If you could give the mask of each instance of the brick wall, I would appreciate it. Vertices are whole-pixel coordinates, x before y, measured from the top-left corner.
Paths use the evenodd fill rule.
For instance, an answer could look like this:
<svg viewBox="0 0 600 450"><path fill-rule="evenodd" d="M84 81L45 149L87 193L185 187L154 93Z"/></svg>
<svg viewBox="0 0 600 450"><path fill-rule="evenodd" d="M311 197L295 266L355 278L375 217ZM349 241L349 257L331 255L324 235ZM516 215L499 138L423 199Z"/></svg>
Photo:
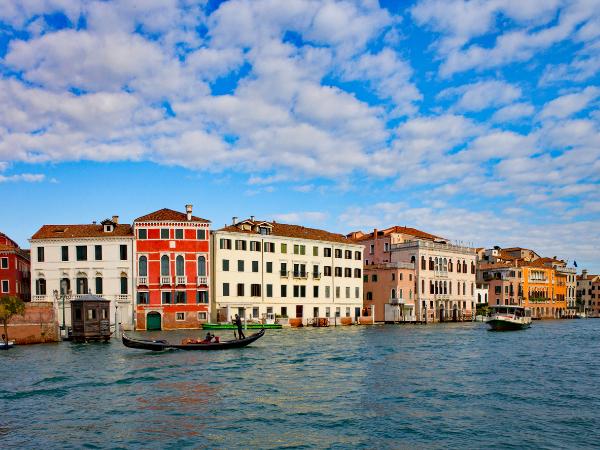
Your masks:
<svg viewBox="0 0 600 450"><path fill-rule="evenodd" d="M12 318L8 325L9 340L14 340L18 344L29 344L59 341L59 329L55 314L55 311L52 303L40 302L34 303L27 303L24 316L16 316Z"/></svg>

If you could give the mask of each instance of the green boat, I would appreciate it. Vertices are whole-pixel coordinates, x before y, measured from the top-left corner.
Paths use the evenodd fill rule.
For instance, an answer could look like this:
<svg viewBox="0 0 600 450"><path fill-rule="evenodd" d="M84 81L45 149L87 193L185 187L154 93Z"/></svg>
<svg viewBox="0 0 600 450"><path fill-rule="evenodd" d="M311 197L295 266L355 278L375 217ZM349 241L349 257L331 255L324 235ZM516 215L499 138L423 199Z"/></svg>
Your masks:
<svg viewBox="0 0 600 450"><path fill-rule="evenodd" d="M208 330L236 330L238 327L231 323L205 323L201 328ZM244 329L281 329L283 325L279 324L257 324L251 323L253 324L248 324L244 325Z"/></svg>

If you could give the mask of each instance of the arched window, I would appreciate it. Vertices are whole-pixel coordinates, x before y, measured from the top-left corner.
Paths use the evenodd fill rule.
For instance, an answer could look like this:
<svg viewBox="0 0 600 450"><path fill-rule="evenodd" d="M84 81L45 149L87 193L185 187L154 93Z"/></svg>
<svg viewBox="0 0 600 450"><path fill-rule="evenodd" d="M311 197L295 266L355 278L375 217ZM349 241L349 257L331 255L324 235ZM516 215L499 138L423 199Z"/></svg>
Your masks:
<svg viewBox="0 0 600 450"><path fill-rule="evenodd" d="M443 258L442 269L442 271L447 272L448 270L447 258Z"/></svg>
<svg viewBox="0 0 600 450"><path fill-rule="evenodd" d="M435 271L439 271L440 269L439 265L439 261L438 257L435 257L435 264L434 269Z"/></svg>
<svg viewBox="0 0 600 450"><path fill-rule="evenodd" d="M184 259L182 255L178 255L176 258L176 276L185 276Z"/></svg>
<svg viewBox="0 0 600 450"><path fill-rule="evenodd" d="M161 257L161 276L169 276L170 274L170 263L168 255L164 255L162 256Z"/></svg>
<svg viewBox="0 0 600 450"><path fill-rule="evenodd" d="M467 283L463 282L463 295L466 295L466 284Z"/></svg>
<svg viewBox="0 0 600 450"><path fill-rule="evenodd" d="M203 256L199 256L198 259L198 276L206 276L206 258Z"/></svg>
<svg viewBox="0 0 600 450"><path fill-rule="evenodd" d="M442 293L447 294L448 294L447 285L447 281L444 281L443 284L443 290L444 292Z"/></svg>
<svg viewBox="0 0 600 450"><path fill-rule="evenodd" d="M128 280L126 272L122 272L120 278L120 292L123 296L128 294Z"/></svg>
<svg viewBox="0 0 600 450"><path fill-rule="evenodd" d="M80 272L77 274L76 283L76 293L80 295L89 293L88 286L88 281L87 274L83 273L84 272Z"/></svg>
<svg viewBox="0 0 600 450"><path fill-rule="evenodd" d="M138 274L139 276L146 277L147 275L147 257L142 255L139 259L139 263Z"/></svg>
<svg viewBox="0 0 600 450"><path fill-rule="evenodd" d="M415 263L415 255L412 255L411 258L410 262L413 263Z"/></svg>

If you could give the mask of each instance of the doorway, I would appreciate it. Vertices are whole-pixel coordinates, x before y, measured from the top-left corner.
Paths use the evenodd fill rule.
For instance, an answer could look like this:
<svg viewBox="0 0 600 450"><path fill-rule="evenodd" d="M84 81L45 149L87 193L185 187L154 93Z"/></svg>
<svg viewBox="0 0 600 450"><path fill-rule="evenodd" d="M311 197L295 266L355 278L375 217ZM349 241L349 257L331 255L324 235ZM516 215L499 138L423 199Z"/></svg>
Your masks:
<svg viewBox="0 0 600 450"><path fill-rule="evenodd" d="M303 305L296 305L296 318L302 318L303 316Z"/></svg>
<svg viewBox="0 0 600 450"><path fill-rule="evenodd" d="M151 312L147 314L147 319L146 330L149 331L160 331L161 329L161 317L160 313L156 312Z"/></svg>

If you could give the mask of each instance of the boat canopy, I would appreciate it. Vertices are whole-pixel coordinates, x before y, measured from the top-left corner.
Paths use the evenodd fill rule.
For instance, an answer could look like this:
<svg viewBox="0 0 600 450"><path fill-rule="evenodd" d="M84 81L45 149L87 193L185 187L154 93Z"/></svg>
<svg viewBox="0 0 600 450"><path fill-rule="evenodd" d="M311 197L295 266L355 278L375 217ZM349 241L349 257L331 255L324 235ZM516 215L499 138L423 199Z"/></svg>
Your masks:
<svg viewBox="0 0 600 450"><path fill-rule="evenodd" d="M490 307L492 309L492 313L509 314L514 314L520 316L531 317L531 308L526 308L522 306L506 305L494 305Z"/></svg>

